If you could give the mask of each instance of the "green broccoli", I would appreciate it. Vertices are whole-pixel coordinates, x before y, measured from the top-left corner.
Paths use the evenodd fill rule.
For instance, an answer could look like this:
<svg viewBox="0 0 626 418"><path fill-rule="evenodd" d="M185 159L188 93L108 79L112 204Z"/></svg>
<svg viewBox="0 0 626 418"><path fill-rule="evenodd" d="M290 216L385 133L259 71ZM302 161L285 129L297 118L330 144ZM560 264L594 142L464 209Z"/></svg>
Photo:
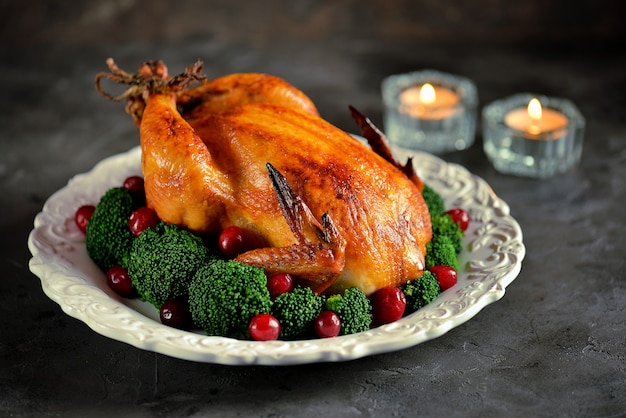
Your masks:
<svg viewBox="0 0 626 418"><path fill-rule="evenodd" d="M158 310L164 302L170 299L187 294L189 284L194 274L210 258L210 254L200 238L192 233L177 226L161 222L153 228L146 229L134 240L130 253L128 265L128 274L140 297L154 305Z"/></svg>
<svg viewBox="0 0 626 418"><path fill-rule="evenodd" d="M194 324L204 330L208 335L223 336L239 338L249 338L248 326L253 316L262 313L270 313L272 302L270 294L267 288L267 279L264 273L263 269L230 260L215 259L207 263L196 272L189 287L189 308Z"/></svg>
<svg viewBox="0 0 626 418"><path fill-rule="evenodd" d="M341 322L341 326L340 335L352 334L369 330L372 322L372 307L370 301L362 290L355 287L346 290L343 295L337 294L330 296L326 302L326 309L334 312L338 315Z"/></svg>
<svg viewBox="0 0 626 418"><path fill-rule="evenodd" d="M290 292L284 293L276 297L272 310L272 314L278 319L281 325L280 339L294 339L312 336L314 332L314 322L321 312L325 303L325 297L317 294L308 287L303 287L298 285Z"/></svg>
<svg viewBox="0 0 626 418"><path fill-rule="evenodd" d="M431 218L438 216L444 213L445 209L444 202L441 196L432 188L425 183L422 192L422 196L428 208Z"/></svg>
<svg viewBox="0 0 626 418"><path fill-rule="evenodd" d="M458 270L458 262L457 253L454 245L448 236L444 235L435 235L432 239L426 246L426 253L425 260L426 268L429 269L437 265L445 265L453 267L456 270Z"/></svg>
<svg viewBox="0 0 626 418"><path fill-rule="evenodd" d="M413 312L421 308L429 303L437 297L441 292L440 285L435 275L427 270L423 274L420 278L408 282L404 285L400 287L406 298L407 305L406 306L405 315Z"/></svg>
<svg viewBox="0 0 626 418"><path fill-rule="evenodd" d="M129 229L128 222L130 216L136 208L130 191L122 187L116 187L108 190L100 199L92 216L87 225L86 232L86 249L88 254L97 266L105 272L115 265L127 266L130 250L135 237Z"/></svg>
<svg viewBox="0 0 626 418"><path fill-rule="evenodd" d="M454 247L456 254L460 253L462 249L462 240L464 233L461 229L458 223L454 222L450 214L445 214L431 218L432 230L432 237L439 237L446 236Z"/></svg>

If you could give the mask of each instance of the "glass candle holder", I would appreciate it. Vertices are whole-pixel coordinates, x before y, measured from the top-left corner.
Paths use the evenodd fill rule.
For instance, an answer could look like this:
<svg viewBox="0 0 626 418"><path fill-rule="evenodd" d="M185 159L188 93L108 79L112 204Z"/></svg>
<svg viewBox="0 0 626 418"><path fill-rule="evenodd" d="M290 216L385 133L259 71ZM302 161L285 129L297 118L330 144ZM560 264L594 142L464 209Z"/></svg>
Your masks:
<svg viewBox="0 0 626 418"><path fill-rule="evenodd" d="M441 153L466 149L473 144L475 135L478 97L475 84L466 78L433 70L425 70L390 76L382 81L382 93L385 110L384 115L384 126L387 137L393 145L407 149L419 150L434 153Z"/></svg>
<svg viewBox="0 0 626 418"><path fill-rule="evenodd" d="M482 116L483 128L483 143L484 151L496 170L502 173L535 178L546 178L565 171L578 164L581 159L585 120L575 105L570 100L523 93L495 101L483 108ZM538 109L533 112L533 103Z"/></svg>

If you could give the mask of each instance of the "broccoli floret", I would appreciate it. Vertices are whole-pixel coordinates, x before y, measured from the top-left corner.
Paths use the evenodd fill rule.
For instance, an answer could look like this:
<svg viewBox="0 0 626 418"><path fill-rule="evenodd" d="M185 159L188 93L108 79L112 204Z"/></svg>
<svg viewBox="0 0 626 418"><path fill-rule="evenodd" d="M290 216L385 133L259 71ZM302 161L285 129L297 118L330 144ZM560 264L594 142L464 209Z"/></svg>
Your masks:
<svg viewBox="0 0 626 418"><path fill-rule="evenodd" d="M432 230L432 237L441 237L446 236L454 247L456 254L460 253L462 249L462 240L464 233L461 229L458 223L454 222L452 218L449 214L445 214L431 218Z"/></svg>
<svg viewBox="0 0 626 418"><path fill-rule="evenodd" d="M155 227L144 230L133 242L128 263L128 274L140 297L158 308L165 302L170 299L187 294L189 284L194 274L210 258L210 254L199 237L177 226L161 222Z"/></svg>
<svg viewBox="0 0 626 418"><path fill-rule="evenodd" d="M421 308L429 303L437 297L441 292L439 283L435 275L429 271L425 271L421 277L415 280L410 281L405 284L401 288L406 298L407 303L406 307L405 314L411 313Z"/></svg>
<svg viewBox="0 0 626 418"><path fill-rule="evenodd" d="M97 266L105 272L115 265L127 266L130 250L135 237L130 230L128 224L129 217L136 208L130 191L122 187L117 187L108 190L100 199L92 216L87 225L86 232L86 249L88 254Z"/></svg>
<svg viewBox="0 0 626 418"><path fill-rule="evenodd" d="M267 279L262 269L231 260L214 259L206 264L197 271L189 287L189 308L194 324L202 329L209 335L243 338L249 338L248 326L253 316L262 313L270 313L272 302L270 294L267 288Z"/></svg>
<svg viewBox="0 0 626 418"><path fill-rule="evenodd" d="M431 218L438 216L444 213L445 209L444 202L441 196L432 188L425 184L423 188L422 193L423 198L428 208Z"/></svg>
<svg viewBox="0 0 626 418"><path fill-rule="evenodd" d="M355 287L346 290L343 295L337 294L330 296L326 302L326 309L335 312L339 317L341 324L340 335L352 334L369 330L372 322L372 307L370 301L362 290Z"/></svg>
<svg viewBox="0 0 626 418"><path fill-rule="evenodd" d="M448 236L444 235L435 235L426 247L426 253L425 260L426 268L429 269L437 265L445 265L453 267L456 270L458 270L458 262L457 253L454 245Z"/></svg>
<svg viewBox="0 0 626 418"><path fill-rule="evenodd" d="M276 297L272 310L273 315L278 319L281 325L280 339L288 339L286 340L307 337L313 335L314 331L314 322L323 309L325 302L325 297L317 294L308 287L303 287L298 285L290 292L284 293Z"/></svg>

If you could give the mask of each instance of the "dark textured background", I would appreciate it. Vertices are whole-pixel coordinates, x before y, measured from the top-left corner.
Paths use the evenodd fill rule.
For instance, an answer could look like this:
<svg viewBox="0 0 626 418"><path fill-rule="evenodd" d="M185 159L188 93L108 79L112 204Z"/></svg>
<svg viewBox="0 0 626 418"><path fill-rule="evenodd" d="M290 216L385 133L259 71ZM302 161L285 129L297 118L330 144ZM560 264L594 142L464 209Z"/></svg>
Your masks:
<svg viewBox="0 0 626 418"><path fill-rule="evenodd" d="M226 42L251 42L260 45L289 37L297 40L320 41L342 38L380 41L415 40L445 41L454 43L484 41L501 43L559 41L573 42L612 41L624 33L623 24L626 6L619 0L596 1L592 0L531 0L521 1L487 0L462 1L414 0L325 0L209 1L195 0L172 2L164 0L126 0L49 2L44 0L17 2L4 0L0 10L3 39L47 40L53 39L77 42L173 41L214 37Z"/></svg>
<svg viewBox="0 0 626 418"><path fill-rule="evenodd" d="M0 290L0 416L213 416L306 417L329 416L364 417L412 416L619 417L626 411L626 280L624 207L626 203L626 57L624 53L624 2L618 1L329 1L62 1L0 1ZM87 171L102 159L137 145L137 131L119 105L104 101L93 89L93 78L110 55L124 68L133 69L146 59L163 58L174 74L200 57L210 77L237 71L265 71L284 77L310 95L326 119L349 131L356 129L345 108L352 103L381 124L380 82L387 75L431 67L469 77L477 83L481 105L513 93L531 91L573 99L587 119L583 159L575 170L541 181L501 175L493 170L482 152L480 130L473 148L441 156L483 177L508 204L523 230L527 253L522 270L502 300L484 309L475 318L434 340L405 350L344 363L281 367L233 367L187 362L137 349L99 335L67 315L43 294L38 278L29 272L26 239L34 218L47 198L76 174Z"/></svg>

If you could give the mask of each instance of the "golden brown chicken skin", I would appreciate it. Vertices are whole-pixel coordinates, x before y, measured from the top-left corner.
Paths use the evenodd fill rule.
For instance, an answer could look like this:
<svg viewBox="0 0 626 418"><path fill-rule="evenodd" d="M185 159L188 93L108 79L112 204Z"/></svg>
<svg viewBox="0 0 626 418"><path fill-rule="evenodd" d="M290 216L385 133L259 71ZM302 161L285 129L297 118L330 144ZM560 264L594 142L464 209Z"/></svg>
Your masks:
<svg viewBox="0 0 626 418"><path fill-rule="evenodd" d="M233 74L181 91L158 88L132 97L132 104L142 110L139 116L142 160L147 202L164 221L180 225L198 233L214 235L233 224L247 230L257 247L238 256L236 260L265 268L267 273L287 272L317 292L338 293L350 287L360 287L367 295L385 286L399 285L423 274L426 244L431 239L431 225L427 207L421 195L421 182L391 162L390 155L380 156L366 145L319 117L309 98L281 79L255 74ZM159 66L159 78L169 80Z"/></svg>
<svg viewBox="0 0 626 418"><path fill-rule="evenodd" d="M318 117L279 105L258 103L236 106L222 113L210 114L189 124L176 114L173 100L163 95L149 99L141 126L143 165L148 202L165 221L183 225L200 233L217 233L226 226L235 225L254 231L271 248L287 248L299 245L281 210L265 164L270 163L283 174L295 191L309 207L318 220L327 212L346 242L345 263L336 281L329 288L333 293L356 285L369 294L382 287L399 284L420 276L424 267L425 244L430 240L430 224L427 209L417 187L401 172L354 138ZM241 259L252 264L262 265L269 262L262 254L276 250L257 249ZM302 262L296 258L292 261L273 266L272 270L283 271Z"/></svg>
<svg viewBox="0 0 626 418"><path fill-rule="evenodd" d="M178 109L186 120L192 120L209 114L221 112L232 107L248 103L273 103L288 107L292 107L312 114L319 115L315 105L304 93L283 79L272 75L260 73L236 73L206 81L198 86L180 93L177 98Z"/></svg>

